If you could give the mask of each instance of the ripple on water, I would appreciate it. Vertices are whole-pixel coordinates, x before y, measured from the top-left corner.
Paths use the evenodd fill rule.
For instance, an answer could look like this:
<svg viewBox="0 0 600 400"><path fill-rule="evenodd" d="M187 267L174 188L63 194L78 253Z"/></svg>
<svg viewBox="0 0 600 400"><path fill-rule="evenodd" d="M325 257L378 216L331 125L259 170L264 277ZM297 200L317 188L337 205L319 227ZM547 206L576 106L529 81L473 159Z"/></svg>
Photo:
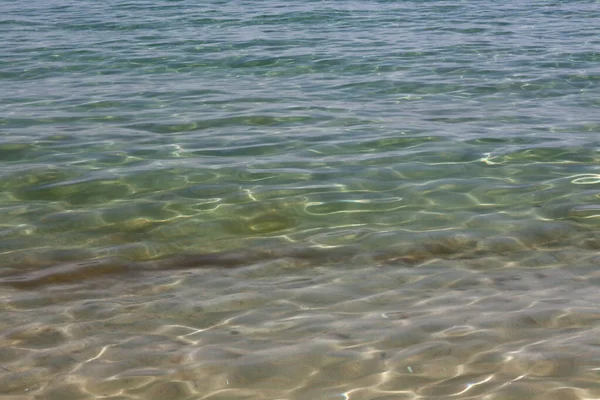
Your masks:
<svg viewBox="0 0 600 400"><path fill-rule="evenodd" d="M597 135L599 14L596 2L442 2L270 1L254 2L43 2L3 2L0 20L1 93L0 162L0 397L10 400L257 399L519 399L582 400L600 397L597 293L599 278Z"/></svg>

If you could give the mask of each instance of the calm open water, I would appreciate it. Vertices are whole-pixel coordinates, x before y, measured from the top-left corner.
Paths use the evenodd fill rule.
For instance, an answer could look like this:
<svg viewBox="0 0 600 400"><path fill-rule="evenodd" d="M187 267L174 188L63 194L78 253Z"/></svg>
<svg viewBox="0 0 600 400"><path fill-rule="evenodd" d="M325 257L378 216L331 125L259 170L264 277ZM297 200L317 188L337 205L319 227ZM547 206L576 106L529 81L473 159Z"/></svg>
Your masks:
<svg viewBox="0 0 600 400"><path fill-rule="evenodd" d="M600 398L600 152L600 2L591 0L423 1L300 1L33 0L0 3L0 398L10 400L104 400L379 399L587 400Z"/></svg>

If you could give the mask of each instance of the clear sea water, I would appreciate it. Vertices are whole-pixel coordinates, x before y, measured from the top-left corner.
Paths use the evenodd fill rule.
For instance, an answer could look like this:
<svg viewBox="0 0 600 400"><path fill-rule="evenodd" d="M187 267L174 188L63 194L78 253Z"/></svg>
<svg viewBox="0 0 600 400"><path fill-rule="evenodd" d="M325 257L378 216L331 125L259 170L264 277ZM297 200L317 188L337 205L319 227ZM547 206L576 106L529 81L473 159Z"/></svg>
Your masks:
<svg viewBox="0 0 600 400"><path fill-rule="evenodd" d="M0 2L0 398L9 400L104 400L378 399L586 400L600 398L600 152L600 2L589 0L458 1L326 0L181 0L34 0Z"/></svg>

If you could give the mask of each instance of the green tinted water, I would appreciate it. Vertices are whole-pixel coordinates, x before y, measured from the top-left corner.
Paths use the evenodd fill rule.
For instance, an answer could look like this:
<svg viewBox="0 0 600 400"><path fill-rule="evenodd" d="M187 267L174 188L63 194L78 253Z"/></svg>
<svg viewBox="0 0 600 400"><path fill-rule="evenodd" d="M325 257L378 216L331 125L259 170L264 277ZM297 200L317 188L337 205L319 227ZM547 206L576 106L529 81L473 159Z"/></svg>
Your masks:
<svg viewBox="0 0 600 400"><path fill-rule="evenodd" d="M399 1L220 2L162 1L52 2L0 5L0 296L2 300L0 393L8 399L446 399L588 399L600 396L597 305L600 175L598 171L600 18L597 2L489 2Z"/></svg>

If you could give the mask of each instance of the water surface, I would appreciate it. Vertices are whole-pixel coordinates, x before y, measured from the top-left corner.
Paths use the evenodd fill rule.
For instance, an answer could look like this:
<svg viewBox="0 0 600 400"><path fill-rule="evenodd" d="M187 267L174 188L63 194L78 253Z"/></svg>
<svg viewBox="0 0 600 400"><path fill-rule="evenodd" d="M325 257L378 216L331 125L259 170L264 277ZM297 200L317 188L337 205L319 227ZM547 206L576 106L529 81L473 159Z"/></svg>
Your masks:
<svg viewBox="0 0 600 400"><path fill-rule="evenodd" d="M600 178L597 147L600 130L600 9L595 1L236 1L38 1L0 4L0 308L0 394L7 399L486 399L588 399L600 397L600 331L597 295L600 282Z"/></svg>

